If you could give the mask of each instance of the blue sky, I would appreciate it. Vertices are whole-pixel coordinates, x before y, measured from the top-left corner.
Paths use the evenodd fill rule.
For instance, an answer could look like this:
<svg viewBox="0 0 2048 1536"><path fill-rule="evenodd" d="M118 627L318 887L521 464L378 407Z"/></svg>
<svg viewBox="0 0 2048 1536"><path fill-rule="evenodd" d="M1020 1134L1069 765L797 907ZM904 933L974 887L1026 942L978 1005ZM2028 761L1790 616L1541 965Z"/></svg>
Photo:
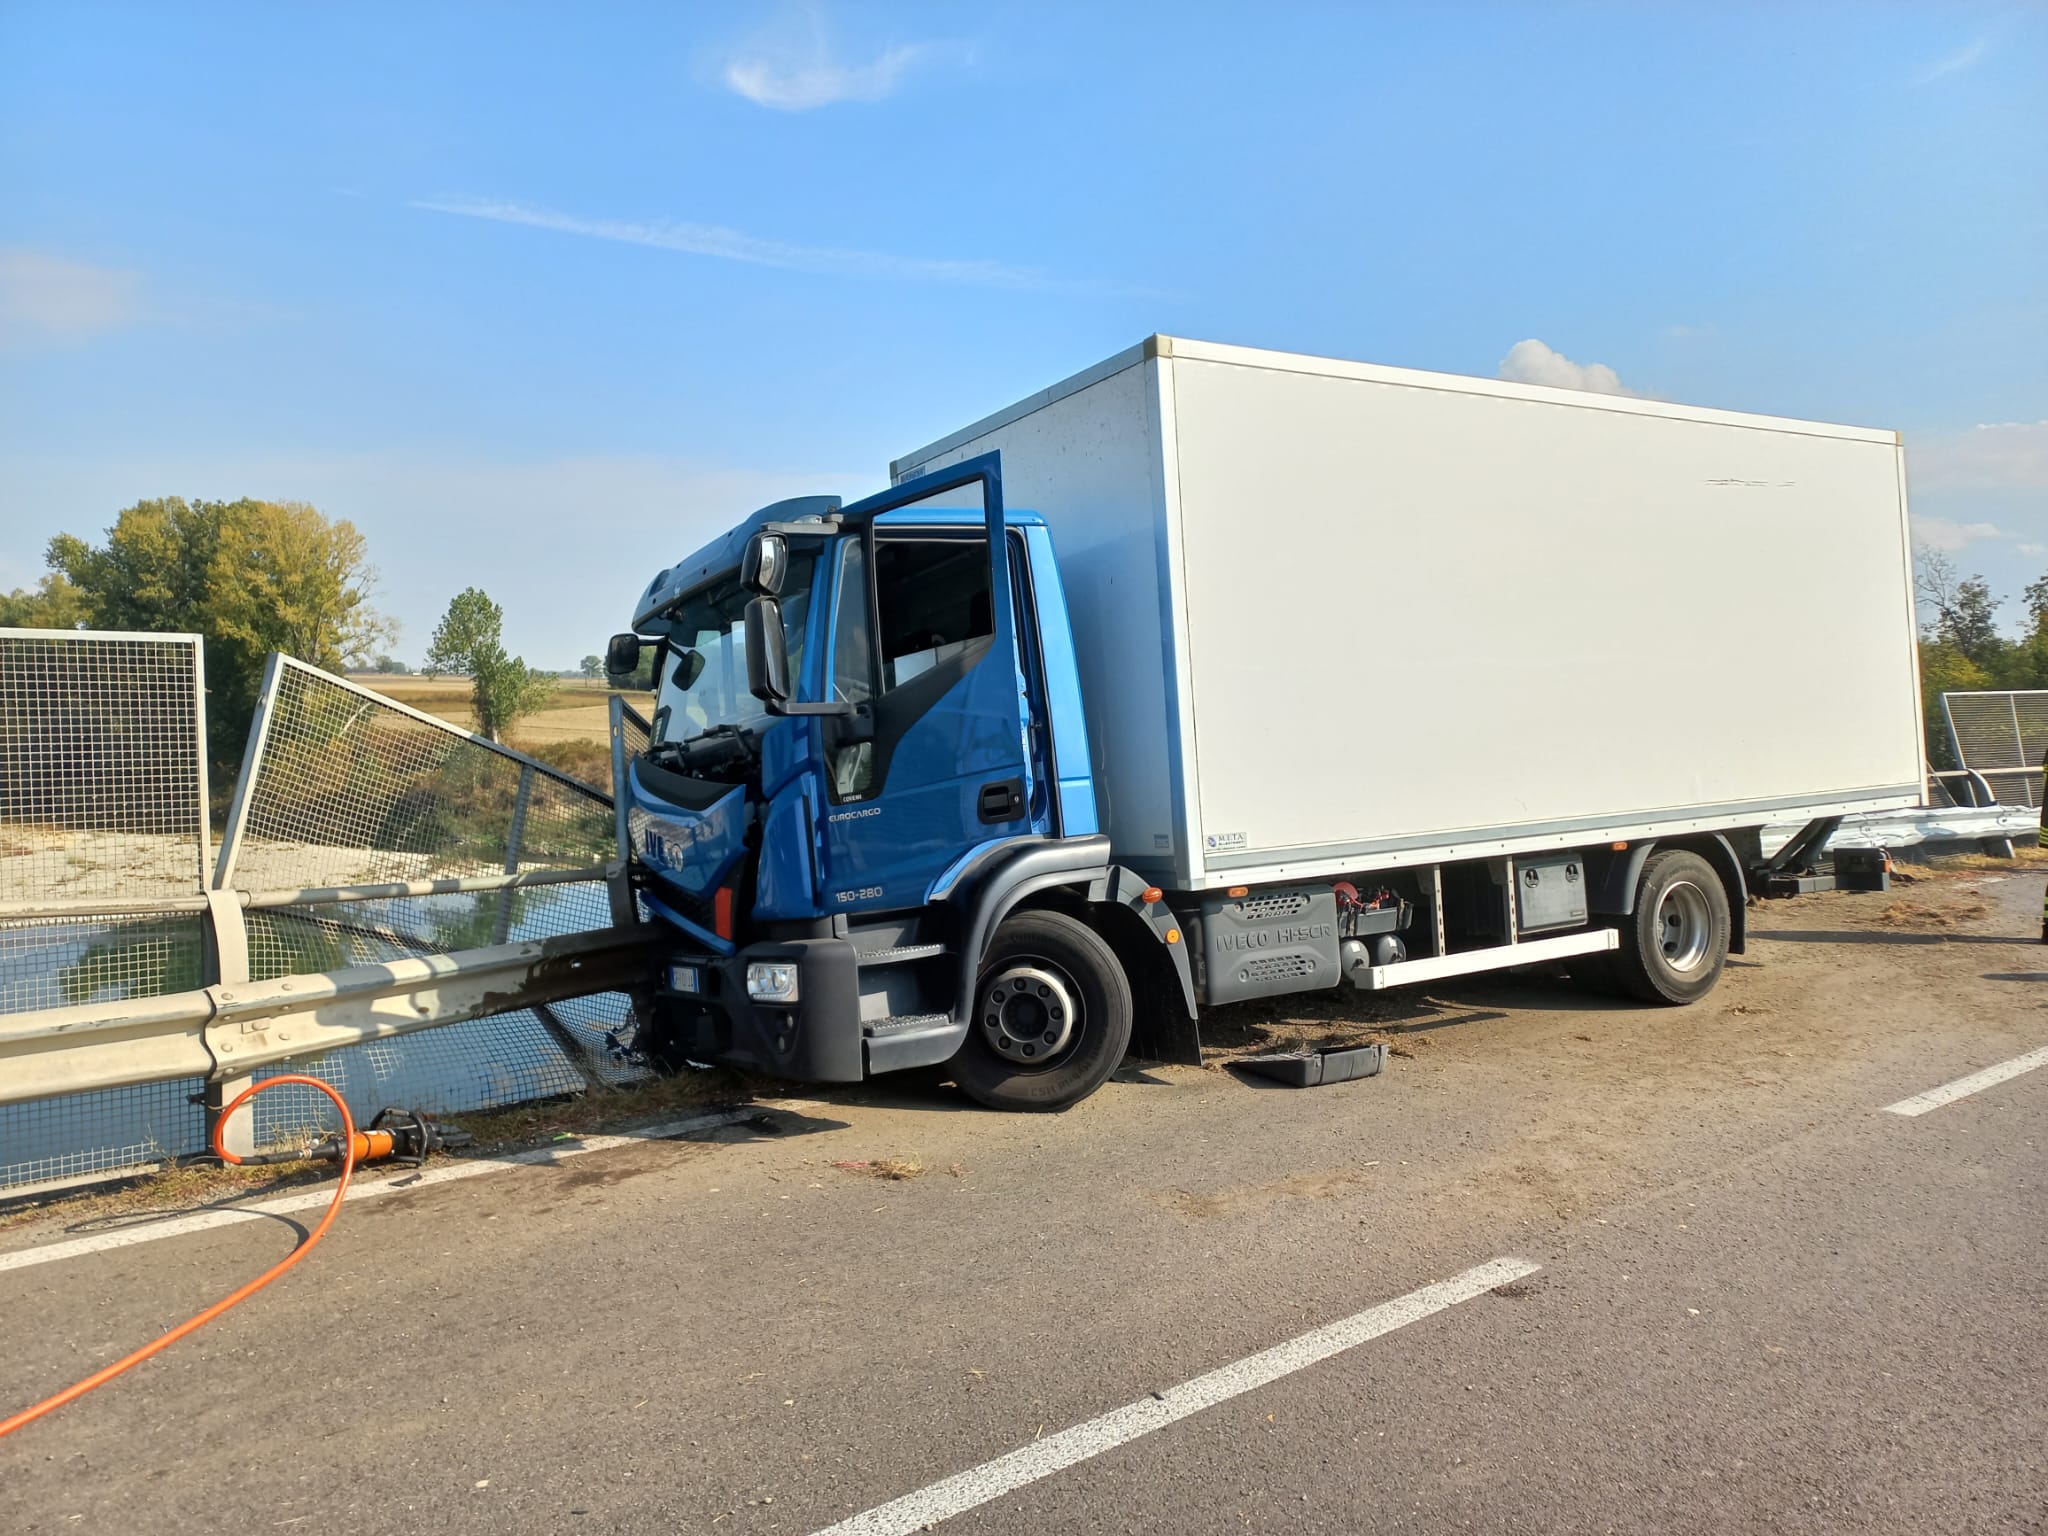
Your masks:
<svg viewBox="0 0 2048 1536"><path fill-rule="evenodd" d="M624 623L646 577L764 500L880 487L890 458L1157 331L1459 372L1622 387L1668 399L1904 429L1921 536L2010 596L2048 564L2048 17L2027 7L1043 5L121 7L0 1L0 589L33 582L53 532L96 533L140 496L301 498L364 529L412 660L453 592L478 583L506 604L510 640L536 664L569 665Z"/></svg>

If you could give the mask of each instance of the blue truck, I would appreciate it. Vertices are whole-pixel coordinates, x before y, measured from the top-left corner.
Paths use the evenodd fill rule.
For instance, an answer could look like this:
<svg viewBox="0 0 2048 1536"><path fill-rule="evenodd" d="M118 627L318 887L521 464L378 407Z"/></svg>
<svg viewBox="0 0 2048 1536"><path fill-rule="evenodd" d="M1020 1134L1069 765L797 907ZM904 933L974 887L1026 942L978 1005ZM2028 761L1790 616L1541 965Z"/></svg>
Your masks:
<svg viewBox="0 0 2048 1536"><path fill-rule="evenodd" d="M1512 967L1553 966L1656 1005L1692 1002L1742 947L1748 897L1827 881L1822 844L1842 815L1918 803L1921 791L1901 451L1896 435L1156 337L896 462L889 489L861 500L807 497L763 508L650 581L608 664L627 673L654 647L655 705L648 747L616 765L638 891L666 957L642 1042L652 1053L828 1083L939 1065L984 1105L1058 1110L1094 1092L1127 1053L1198 1060L1203 1009L1320 988L1381 989ZM1807 560L1856 573L1859 598L1790 636L1743 622L1740 583L1766 538L1777 568ZM1816 674L1837 677L1848 704L1815 699ZM1769 853L1764 828L1791 820L1801 832Z"/></svg>

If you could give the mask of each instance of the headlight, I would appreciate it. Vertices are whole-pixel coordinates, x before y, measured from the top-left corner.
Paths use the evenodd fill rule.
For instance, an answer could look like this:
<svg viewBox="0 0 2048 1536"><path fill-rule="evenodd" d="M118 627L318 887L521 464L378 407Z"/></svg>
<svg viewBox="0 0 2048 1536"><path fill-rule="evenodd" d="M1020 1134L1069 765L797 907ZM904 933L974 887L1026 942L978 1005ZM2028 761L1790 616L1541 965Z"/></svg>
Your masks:
<svg viewBox="0 0 2048 1536"><path fill-rule="evenodd" d="M749 963L746 975L747 993L755 1001L770 1003L795 1003L799 996L798 966L794 963Z"/></svg>
<svg viewBox="0 0 2048 1536"><path fill-rule="evenodd" d="M668 968L668 984L671 991L682 993L695 994L701 992L699 974L697 966L677 963L671 963Z"/></svg>

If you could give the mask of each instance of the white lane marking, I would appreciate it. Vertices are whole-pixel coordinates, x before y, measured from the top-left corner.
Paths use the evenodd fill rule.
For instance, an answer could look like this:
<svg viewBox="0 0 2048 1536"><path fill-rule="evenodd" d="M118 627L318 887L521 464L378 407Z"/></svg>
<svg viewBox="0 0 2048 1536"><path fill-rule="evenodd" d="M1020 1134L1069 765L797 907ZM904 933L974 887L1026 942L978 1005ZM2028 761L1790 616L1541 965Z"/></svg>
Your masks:
<svg viewBox="0 0 2048 1536"><path fill-rule="evenodd" d="M2048 1045L1946 1084L1883 1107L1882 1111L1908 1117L1918 1116L2048 1064Z"/></svg>
<svg viewBox="0 0 2048 1536"><path fill-rule="evenodd" d="M768 1105L752 1105L700 1115L630 1133L579 1138L575 1143L550 1145L500 1157L453 1160L420 1170L417 1176L352 1182L345 1204L386 1195L403 1194L524 1166L549 1164L644 1141L669 1139L751 1118ZM103 1233L0 1254L0 1273L326 1205L332 1198L332 1190L323 1189L244 1206L221 1208L158 1222L144 1222Z"/></svg>
<svg viewBox="0 0 2048 1536"><path fill-rule="evenodd" d="M1030 1444L981 1465L823 1528L813 1536L907 1536L1111 1449L1539 1270L1540 1265L1506 1256L1320 1328Z"/></svg>

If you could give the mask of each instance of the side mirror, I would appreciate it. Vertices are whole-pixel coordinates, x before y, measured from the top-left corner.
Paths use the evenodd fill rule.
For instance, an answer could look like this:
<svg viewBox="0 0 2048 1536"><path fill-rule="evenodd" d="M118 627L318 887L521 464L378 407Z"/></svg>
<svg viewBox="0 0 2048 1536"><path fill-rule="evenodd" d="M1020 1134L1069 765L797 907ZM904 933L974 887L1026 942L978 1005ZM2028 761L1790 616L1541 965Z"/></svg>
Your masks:
<svg viewBox="0 0 2048 1536"><path fill-rule="evenodd" d="M744 612L745 652L749 691L775 714L790 697L789 661L779 602L773 596L758 596L749 601Z"/></svg>
<svg viewBox="0 0 2048 1536"><path fill-rule="evenodd" d="M639 665L641 648L641 638L633 632L613 635L607 645L606 668L610 674L624 675L633 673Z"/></svg>
<svg viewBox="0 0 2048 1536"><path fill-rule="evenodd" d="M789 562L786 540L779 534L759 532L751 537L743 552L740 574L743 587L763 597L776 598L781 593Z"/></svg>

